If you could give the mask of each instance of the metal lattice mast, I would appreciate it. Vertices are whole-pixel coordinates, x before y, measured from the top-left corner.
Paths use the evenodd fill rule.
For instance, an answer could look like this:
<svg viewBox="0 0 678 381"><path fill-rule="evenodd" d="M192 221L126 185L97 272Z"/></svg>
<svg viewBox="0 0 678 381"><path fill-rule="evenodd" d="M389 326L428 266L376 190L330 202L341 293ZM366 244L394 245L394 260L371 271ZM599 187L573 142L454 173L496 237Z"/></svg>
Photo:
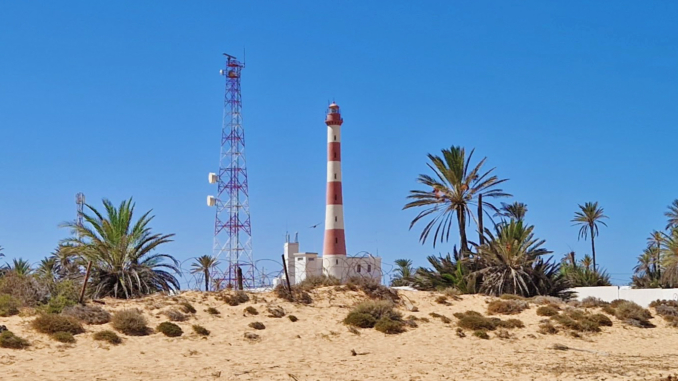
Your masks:
<svg viewBox="0 0 678 381"><path fill-rule="evenodd" d="M77 213L76 224L80 227L84 226L83 225L83 215L85 200L85 195L80 192L76 194L76 201ZM80 233L78 233L79 238L80 237Z"/></svg>
<svg viewBox="0 0 678 381"><path fill-rule="evenodd" d="M227 57L226 68L220 72L226 79L223 123L221 139L220 165L218 174L210 174L210 182L217 183L218 189L217 196L208 200L208 204L216 207L213 254L227 263L228 267L225 274L229 285L233 285L239 267L242 271L245 283L249 286L254 286L254 264L252 254L252 238L249 206L248 183L245 154L245 137L242 122L241 73L245 65L229 54L223 54Z"/></svg>

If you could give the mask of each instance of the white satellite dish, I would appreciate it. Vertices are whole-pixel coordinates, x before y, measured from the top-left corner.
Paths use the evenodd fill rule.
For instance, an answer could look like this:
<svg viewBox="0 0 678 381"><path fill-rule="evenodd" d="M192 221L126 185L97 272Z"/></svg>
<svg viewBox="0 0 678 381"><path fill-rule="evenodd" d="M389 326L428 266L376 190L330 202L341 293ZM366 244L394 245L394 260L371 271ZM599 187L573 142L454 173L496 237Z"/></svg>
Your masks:
<svg viewBox="0 0 678 381"><path fill-rule="evenodd" d="M218 179L218 176L214 173L209 173L208 176L208 180L210 184L214 184L217 183Z"/></svg>
<svg viewBox="0 0 678 381"><path fill-rule="evenodd" d="M213 196L207 196L207 204L210 208L211 207L215 206L216 202L216 198Z"/></svg>

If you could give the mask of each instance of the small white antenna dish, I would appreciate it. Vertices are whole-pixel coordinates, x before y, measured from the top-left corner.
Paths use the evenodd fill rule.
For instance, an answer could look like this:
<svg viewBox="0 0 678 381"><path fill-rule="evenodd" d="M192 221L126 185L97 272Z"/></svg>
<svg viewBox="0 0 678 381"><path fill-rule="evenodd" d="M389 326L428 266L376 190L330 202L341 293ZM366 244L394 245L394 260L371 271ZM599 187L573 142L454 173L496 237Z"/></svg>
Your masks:
<svg viewBox="0 0 678 381"><path fill-rule="evenodd" d="M212 207L216 205L216 198L213 196L207 196L207 205L210 207Z"/></svg>
<svg viewBox="0 0 678 381"><path fill-rule="evenodd" d="M210 184L214 184L217 183L218 179L218 176L214 173L209 173L208 176L208 180Z"/></svg>

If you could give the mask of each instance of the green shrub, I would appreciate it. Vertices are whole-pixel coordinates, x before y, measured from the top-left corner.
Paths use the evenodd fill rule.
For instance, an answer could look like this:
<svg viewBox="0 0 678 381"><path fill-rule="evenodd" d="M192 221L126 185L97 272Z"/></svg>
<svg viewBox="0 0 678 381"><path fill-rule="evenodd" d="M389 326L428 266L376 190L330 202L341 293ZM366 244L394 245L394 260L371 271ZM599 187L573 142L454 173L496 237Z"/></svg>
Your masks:
<svg viewBox="0 0 678 381"><path fill-rule="evenodd" d="M628 301L623 301L616 304L615 309L615 316L619 319L630 325L646 328L655 327L649 321L652 317L651 313L634 302Z"/></svg>
<svg viewBox="0 0 678 381"><path fill-rule="evenodd" d="M33 321L31 324L36 331L46 334L53 334L59 332L67 332L73 334L79 334L85 332L85 331L80 322L76 319L72 317L52 314L39 314Z"/></svg>
<svg viewBox="0 0 678 381"><path fill-rule="evenodd" d="M266 328L264 324L260 322L252 322L249 324L249 328L250 327L257 330L263 330Z"/></svg>
<svg viewBox="0 0 678 381"><path fill-rule="evenodd" d="M183 331L179 326L174 323L170 322L161 322L156 328L157 331L160 332L169 337L177 337L182 335Z"/></svg>
<svg viewBox="0 0 678 381"><path fill-rule="evenodd" d="M490 319L482 316L472 315L463 315L456 324L463 329L472 330L496 330L496 323Z"/></svg>
<svg viewBox="0 0 678 381"><path fill-rule="evenodd" d="M488 305L488 314L492 315L497 314L511 315L512 314L518 314L529 307L529 304L523 300L513 299L505 300L499 299L491 301Z"/></svg>
<svg viewBox="0 0 678 381"><path fill-rule="evenodd" d="M363 302L355 306L344 320L344 324L355 326L361 328L372 328L383 318L395 321L402 321L402 314L394 309L394 304L389 301L377 300L379 301L369 301ZM386 325L387 321L382 324Z"/></svg>
<svg viewBox="0 0 678 381"><path fill-rule="evenodd" d="M181 304L180 302L180 307L181 311L187 314L194 314L197 312L193 305L188 302L182 302Z"/></svg>
<svg viewBox="0 0 678 381"><path fill-rule="evenodd" d="M344 323L348 325L353 326L360 328L373 328L377 321L372 315L366 313L354 312L349 312L348 316L344 319Z"/></svg>
<svg viewBox="0 0 678 381"><path fill-rule="evenodd" d="M28 341L15 335L10 331L4 331L0 333L0 347L10 349L24 349L30 345Z"/></svg>
<svg viewBox="0 0 678 381"><path fill-rule="evenodd" d="M210 335L210 331L203 327L199 325L193 325L192 327L195 333L202 336L206 336Z"/></svg>
<svg viewBox="0 0 678 381"><path fill-rule="evenodd" d="M563 314L551 316L551 319L559 323L563 327L576 332L600 332L600 325L611 325L612 323L607 316L600 314L596 314L594 315L586 313L580 310L567 310Z"/></svg>
<svg viewBox="0 0 678 381"><path fill-rule="evenodd" d="M258 315L259 313L256 308L253 307L253 306L249 306L245 308L244 311L245 314L254 315Z"/></svg>
<svg viewBox="0 0 678 381"><path fill-rule="evenodd" d="M558 310L552 307L553 306L541 306L537 309L536 314L539 316L546 316L548 317L556 315L559 313Z"/></svg>
<svg viewBox="0 0 678 381"><path fill-rule="evenodd" d="M289 315L288 317L291 322L297 322L298 320L298 318L294 315Z"/></svg>
<svg viewBox="0 0 678 381"><path fill-rule="evenodd" d="M75 343L75 338L72 333L68 332L56 332L50 336L57 341L64 343Z"/></svg>
<svg viewBox="0 0 678 381"><path fill-rule="evenodd" d="M147 325L148 323L146 319L140 311L136 309L128 309L119 311L114 314L111 322L114 329L124 334L132 336L142 336L150 334L151 330Z"/></svg>
<svg viewBox="0 0 678 381"><path fill-rule="evenodd" d="M477 330L473 332L473 335L481 339L485 339L486 340L490 338L486 331L482 330Z"/></svg>
<svg viewBox="0 0 678 381"><path fill-rule="evenodd" d="M94 332L93 338L94 340L101 341L105 341L111 344L116 345L121 344L122 340L116 333L110 330L106 330L102 331L99 331L95 333Z"/></svg>
<svg viewBox="0 0 678 381"><path fill-rule="evenodd" d="M558 330L552 323L548 322L544 322L539 325L539 329L538 332L542 334L556 334L559 332Z"/></svg>
<svg viewBox="0 0 678 381"><path fill-rule="evenodd" d="M64 308L62 315L73 317L87 324L94 325L106 324L111 321L111 316L109 312L98 306L84 306L79 304Z"/></svg>
<svg viewBox="0 0 678 381"><path fill-rule="evenodd" d="M0 295L0 317L7 317L15 315L19 313L20 302L16 299L10 295L2 294L4 295Z"/></svg>
<svg viewBox="0 0 678 381"><path fill-rule="evenodd" d="M400 333L405 332L404 323L402 320L394 320L388 317L383 317L377 321L374 327L376 330L386 334L396 334Z"/></svg>
<svg viewBox="0 0 678 381"><path fill-rule="evenodd" d="M4 294L9 295L13 298L18 301L21 306L34 307L47 302L50 294L50 290L46 283L41 281L37 278L32 276L20 275L13 271L7 271L0 279L0 294Z"/></svg>
<svg viewBox="0 0 678 381"><path fill-rule="evenodd" d="M69 280L66 280L56 283L55 290L53 291L52 296L46 304L40 307L45 313L53 313L57 314L62 312L66 308L78 304L79 296L79 292L75 283Z"/></svg>
<svg viewBox="0 0 678 381"><path fill-rule="evenodd" d="M188 316L184 314L178 310L174 309L170 309L166 311L165 310L164 315L166 315L170 321L177 322L182 322L188 320Z"/></svg>

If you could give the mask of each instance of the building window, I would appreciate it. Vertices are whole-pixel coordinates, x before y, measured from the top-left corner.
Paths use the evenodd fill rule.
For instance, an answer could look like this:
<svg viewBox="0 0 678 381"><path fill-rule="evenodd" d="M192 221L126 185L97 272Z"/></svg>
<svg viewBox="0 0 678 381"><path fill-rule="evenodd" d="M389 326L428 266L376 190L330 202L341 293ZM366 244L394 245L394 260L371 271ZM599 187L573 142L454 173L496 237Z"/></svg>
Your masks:
<svg viewBox="0 0 678 381"><path fill-rule="evenodd" d="M338 238L335 238L335 243L338 243Z"/></svg>
<svg viewBox="0 0 678 381"><path fill-rule="evenodd" d="M335 259L335 264L338 265L339 264L338 261L339 263L338 258L336 261Z"/></svg>
<svg viewBox="0 0 678 381"><path fill-rule="evenodd" d="M334 141L338 140L337 139L336 135L334 135Z"/></svg>
<svg viewBox="0 0 678 381"><path fill-rule="evenodd" d="M357 273L360 273L361 271L361 266L359 263L357 266L357 270L356 268Z"/></svg>
<svg viewBox="0 0 678 381"><path fill-rule="evenodd" d="M303 258L299 258L296 260L300 261L303 261Z"/></svg>
<svg viewBox="0 0 678 381"><path fill-rule="evenodd" d="M337 179L337 175L335 172L334 177L335 181Z"/></svg>
<svg viewBox="0 0 678 381"><path fill-rule="evenodd" d="M334 198L334 200L337 201L337 196L335 193Z"/></svg>
<svg viewBox="0 0 678 381"><path fill-rule="evenodd" d="M308 261L314 261L315 258L308 258Z"/></svg>
<svg viewBox="0 0 678 381"><path fill-rule="evenodd" d="M336 215L335 218L335 222L339 221L338 220Z"/></svg>
<svg viewBox="0 0 678 381"><path fill-rule="evenodd" d="M367 268L367 272L370 273L371 271L371 264L368 264Z"/></svg>

